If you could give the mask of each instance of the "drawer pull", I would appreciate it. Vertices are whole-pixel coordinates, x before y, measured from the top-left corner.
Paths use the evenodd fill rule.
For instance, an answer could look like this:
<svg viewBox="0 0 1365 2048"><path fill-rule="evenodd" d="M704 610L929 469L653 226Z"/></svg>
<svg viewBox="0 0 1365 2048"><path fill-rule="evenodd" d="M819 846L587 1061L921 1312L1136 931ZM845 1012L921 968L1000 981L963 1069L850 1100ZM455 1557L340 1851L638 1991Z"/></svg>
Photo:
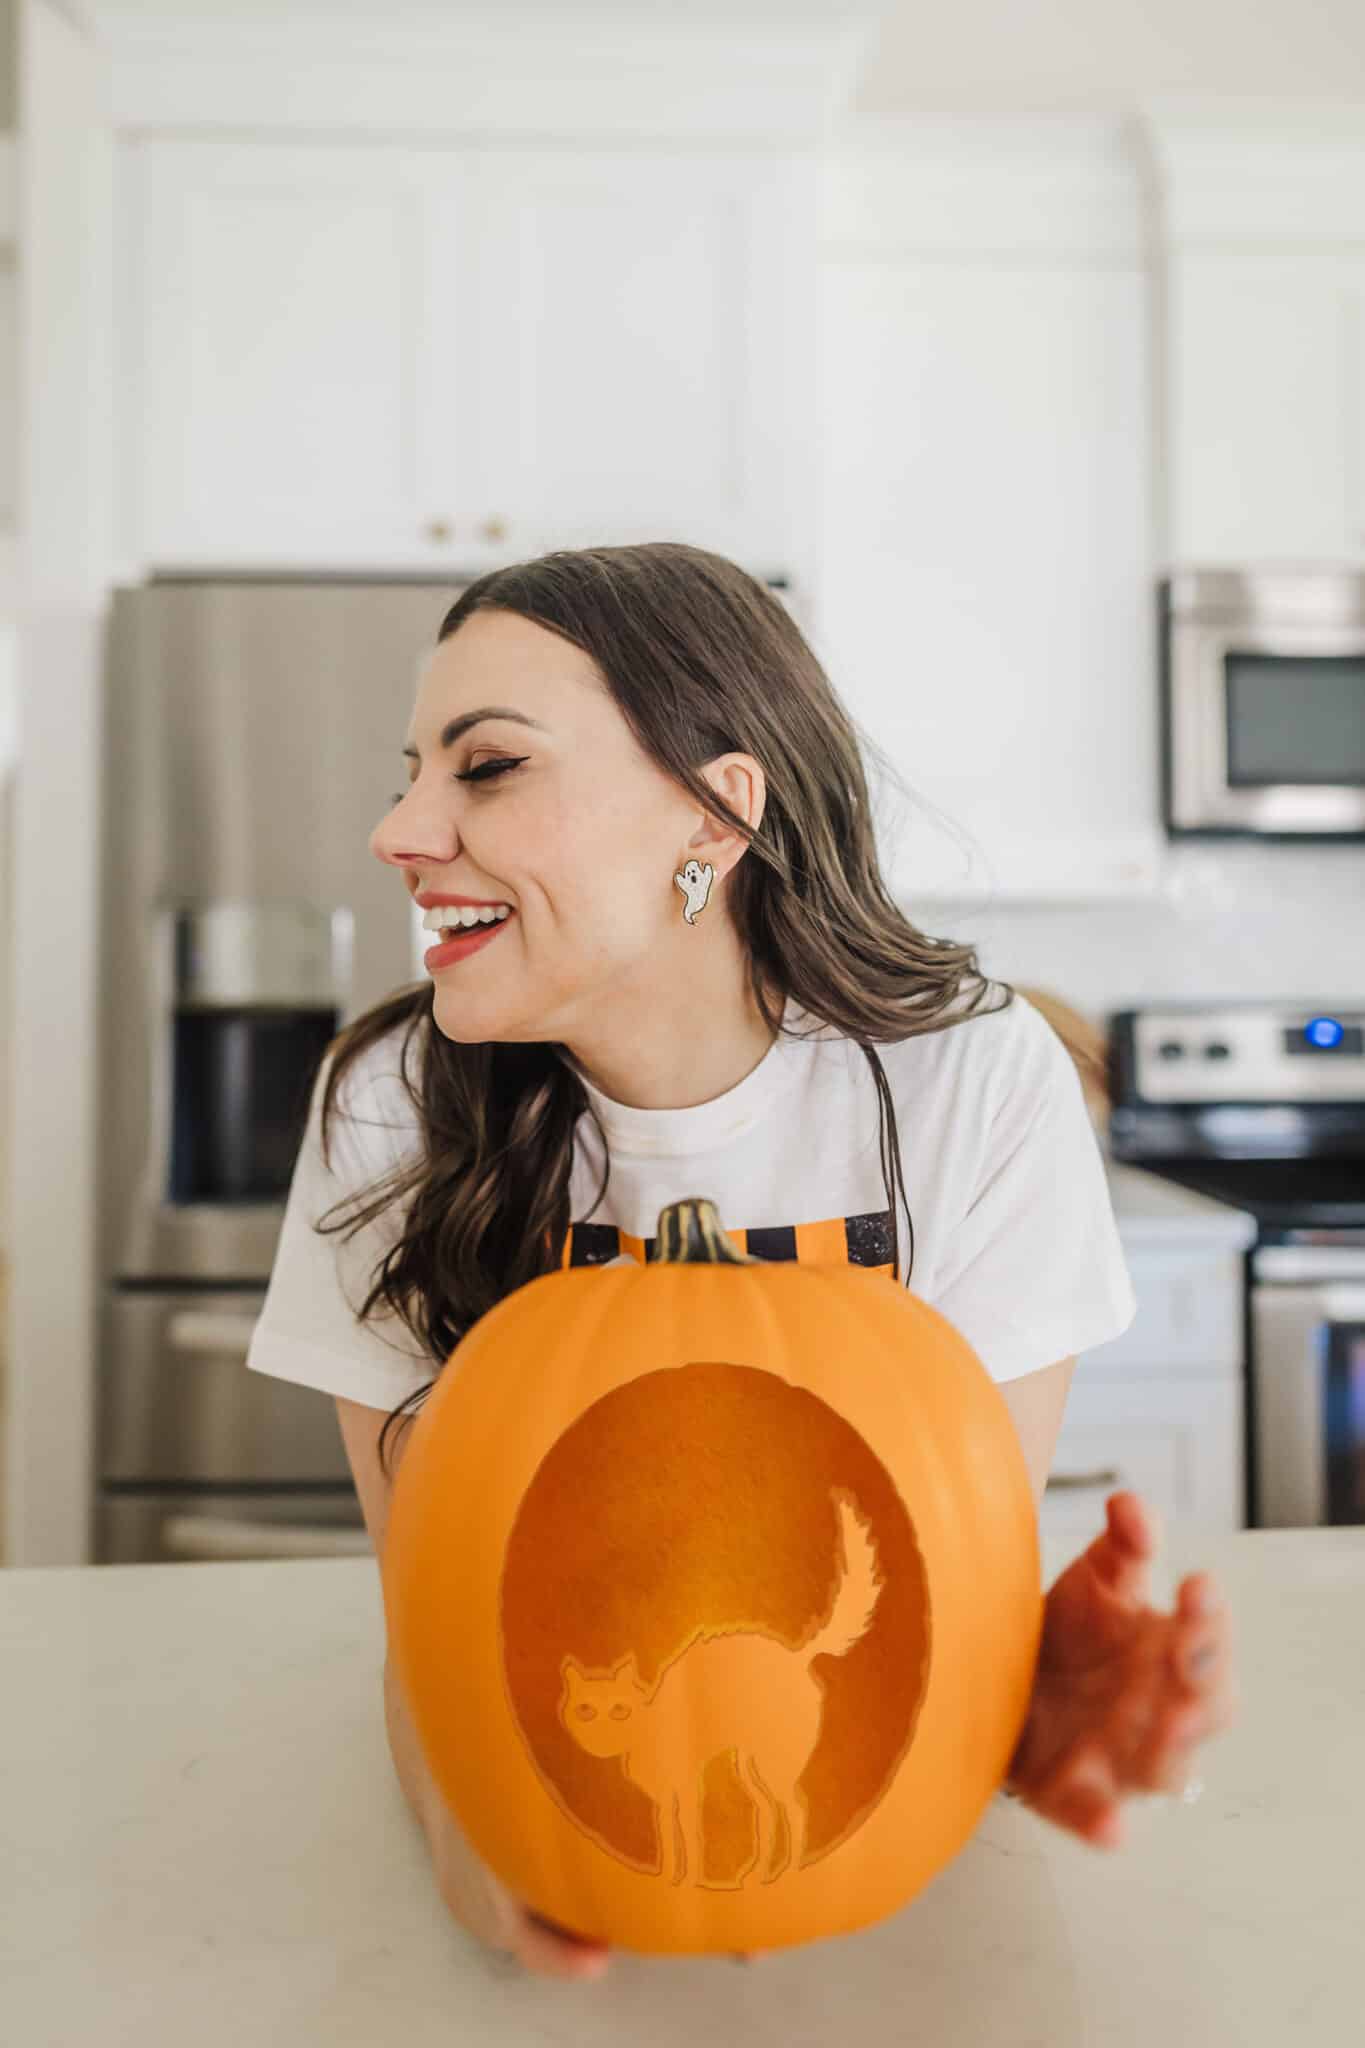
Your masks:
<svg viewBox="0 0 1365 2048"><path fill-rule="evenodd" d="M1088 1472L1060 1473L1049 1476L1045 1483L1045 1491L1075 1490L1103 1486L1113 1486L1121 1484L1121 1474L1117 1468L1107 1467Z"/></svg>

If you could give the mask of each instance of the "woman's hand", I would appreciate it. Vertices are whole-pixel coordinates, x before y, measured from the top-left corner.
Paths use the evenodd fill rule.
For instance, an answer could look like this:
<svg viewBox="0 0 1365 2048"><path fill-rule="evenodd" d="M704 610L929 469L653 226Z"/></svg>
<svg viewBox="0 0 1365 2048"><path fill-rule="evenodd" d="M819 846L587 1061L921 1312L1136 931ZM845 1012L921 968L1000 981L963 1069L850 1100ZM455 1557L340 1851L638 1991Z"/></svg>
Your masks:
<svg viewBox="0 0 1365 2048"><path fill-rule="evenodd" d="M1042 1639L1028 1716L1008 1774L1007 1788L1039 1814L1098 1847L1116 1847L1124 1837L1118 1802L1131 1793L1177 1791L1185 1784L1195 1746L1231 1722L1237 1709L1229 1617L1207 1572L1187 1575L1178 1588L1175 1612L1165 1614L1145 1604L1149 1561L1156 1547L1158 1525L1135 1492L1112 1493L1106 1503L1107 1528L1062 1573L1046 1596Z"/></svg>
<svg viewBox="0 0 1365 2048"><path fill-rule="evenodd" d="M599 1978L607 1972L610 1945L578 1936L539 1915L517 1898L488 1870L461 1832L452 1826L440 1829L432 1846L433 1866L441 1897L457 1921L469 1932L500 1952L511 1954L530 1972L562 1978Z"/></svg>

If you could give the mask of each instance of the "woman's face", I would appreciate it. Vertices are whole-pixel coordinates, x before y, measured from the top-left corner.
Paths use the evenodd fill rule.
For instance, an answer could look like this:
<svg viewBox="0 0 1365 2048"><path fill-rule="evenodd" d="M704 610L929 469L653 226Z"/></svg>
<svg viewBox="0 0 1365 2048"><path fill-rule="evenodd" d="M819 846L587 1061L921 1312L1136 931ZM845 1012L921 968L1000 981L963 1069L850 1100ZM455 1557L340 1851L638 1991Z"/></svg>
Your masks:
<svg viewBox="0 0 1365 2048"><path fill-rule="evenodd" d="M477 611L435 650L425 666L405 743L420 758L407 760L407 790L371 835L371 852L399 870L408 893L451 894L508 904L512 913L488 943L433 973L435 1019L445 1035L462 1043L507 1040L572 1042L604 996L647 994L681 933L697 944L681 917L683 898L672 877L687 859L713 860L717 882L744 842L719 828L640 748L589 657L553 632L511 612ZM723 756L710 776L721 794L747 814L750 794L746 770L723 766L749 757ZM472 724L442 751L443 728L491 706L504 712ZM454 779L488 769L485 779Z"/></svg>

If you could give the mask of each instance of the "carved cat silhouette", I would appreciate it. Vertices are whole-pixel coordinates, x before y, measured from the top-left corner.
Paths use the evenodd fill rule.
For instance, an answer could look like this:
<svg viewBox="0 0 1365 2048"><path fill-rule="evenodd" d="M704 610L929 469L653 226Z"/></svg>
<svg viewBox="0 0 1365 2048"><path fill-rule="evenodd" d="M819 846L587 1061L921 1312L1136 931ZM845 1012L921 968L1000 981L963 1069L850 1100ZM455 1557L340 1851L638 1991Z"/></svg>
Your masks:
<svg viewBox="0 0 1365 2048"><path fill-rule="evenodd" d="M816 1655L842 1656L867 1633L880 1592L872 1540L846 1488L832 1489L842 1532L843 1568L827 1617L804 1641L794 1645L766 1630L708 1630L703 1627L661 1668L651 1691L640 1683L633 1651L608 1671L586 1669L570 1655L562 1660L563 1689L558 1706L559 1720L580 1747L595 1758L621 1757L625 1775L656 1802L662 1873L672 1883L702 1880L702 1786L705 1767L716 1755L732 1750L741 1781L756 1808L757 1855L738 1883L754 1871L765 1884L800 1865L805 1847L806 1801L797 1782L817 1744L824 1707L823 1687L809 1666ZM780 1819L785 1819L789 1850L780 1862L772 1861Z"/></svg>

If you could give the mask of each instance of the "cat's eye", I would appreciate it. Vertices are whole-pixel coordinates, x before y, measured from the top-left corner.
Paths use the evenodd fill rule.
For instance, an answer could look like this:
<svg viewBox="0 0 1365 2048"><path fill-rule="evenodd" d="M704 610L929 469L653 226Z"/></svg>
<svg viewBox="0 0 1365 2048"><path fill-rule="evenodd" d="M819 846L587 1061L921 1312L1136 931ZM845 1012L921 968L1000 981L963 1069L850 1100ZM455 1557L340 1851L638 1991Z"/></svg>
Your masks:
<svg viewBox="0 0 1365 2048"><path fill-rule="evenodd" d="M588 1704L580 1704L575 1710L577 1717L585 1720L595 1718L597 1709Z"/></svg>
<svg viewBox="0 0 1365 2048"><path fill-rule="evenodd" d="M631 1709L628 1705L618 1704L611 1708L610 1717L614 1719L630 1718Z"/></svg>

